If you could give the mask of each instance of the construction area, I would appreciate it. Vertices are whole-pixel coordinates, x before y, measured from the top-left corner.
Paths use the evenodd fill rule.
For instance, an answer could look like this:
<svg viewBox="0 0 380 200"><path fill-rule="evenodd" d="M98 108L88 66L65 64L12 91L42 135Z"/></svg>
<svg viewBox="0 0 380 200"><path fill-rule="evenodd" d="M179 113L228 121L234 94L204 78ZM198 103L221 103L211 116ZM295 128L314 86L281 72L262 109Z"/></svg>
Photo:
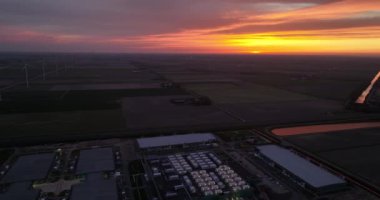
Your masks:
<svg viewBox="0 0 380 200"><path fill-rule="evenodd" d="M299 154L296 150L276 144L250 130L238 130L211 133L207 132L191 133L135 138L118 138L103 140L93 140L70 143L64 143L14 148L9 155L3 162L0 173L0 200L156 200L229 200L233 199L244 200L302 200L326 198L352 200L362 199L375 200L375 196L353 185L341 174L334 172L329 168L319 165L317 161L311 161L312 158Z"/></svg>

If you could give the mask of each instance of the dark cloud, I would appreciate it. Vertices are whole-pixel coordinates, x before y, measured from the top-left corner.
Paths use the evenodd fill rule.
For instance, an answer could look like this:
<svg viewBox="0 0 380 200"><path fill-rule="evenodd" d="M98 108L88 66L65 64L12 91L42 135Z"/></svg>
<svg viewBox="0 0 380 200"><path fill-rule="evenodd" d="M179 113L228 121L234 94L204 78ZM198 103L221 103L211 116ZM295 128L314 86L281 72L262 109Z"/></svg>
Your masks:
<svg viewBox="0 0 380 200"><path fill-rule="evenodd" d="M21 26L36 29L41 31L62 32L73 34L125 35L154 34L172 32L178 31L183 29L202 28L218 26L231 23L236 20L223 18L224 13L230 9L230 2L225 2L221 4L215 4L213 0L209 1L177 0L110 0L106 1L102 0L68 0L62 1L40 0L2 0L0 3L0 23L15 26Z"/></svg>
<svg viewBox="0 0 380 200"><path fill-rule="evenodd" d="M228 15L228 13L238 12L243 15L251 15L260 14L267 11L262 8L255 6L255 4L264 2L257 0L106 0L66 0L62 1L50 0L0 0L0 23L4 25L20 26L34 30L54 33L102 35L116 36L129 35L143 35L167 33L190 29L196 29L209 28L232 24L241 21L240 15ZM291 3L310 3L310 1L302 0L269 0L264 3L276 2L284 4ZM335 0L317 0L312 2L319 4L332 2Z"/></svg>

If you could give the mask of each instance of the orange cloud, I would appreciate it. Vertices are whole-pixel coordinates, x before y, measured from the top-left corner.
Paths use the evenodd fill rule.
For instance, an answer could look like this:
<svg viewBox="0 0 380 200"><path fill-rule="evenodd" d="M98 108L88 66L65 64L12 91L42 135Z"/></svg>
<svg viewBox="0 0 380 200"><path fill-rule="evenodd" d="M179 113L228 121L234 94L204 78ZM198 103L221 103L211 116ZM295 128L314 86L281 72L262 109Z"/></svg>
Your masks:
<svg viewBox="0 0 380 200"><path fill-rule="evenodd" d="M90 16L67 21L68 15L62 13L56 16L53 21L62 23L49 24L46 16L35 16L31 22L24 18L15 21L20 15L14 16L9 12L5 12L3 23L8 21L8 25L1 26L0 41L0 50L11 47L21 50L28 48L36 49L40 46L45 46L47 50L66 51L102 51L125 52L169 52L200 53L265 53L296 54L375 54L380 55L380 0L345 0L317 1L313 3L300 0L278 1L272 0L270 4L263 5L262 1L223 1L217 5L214 0L197 1L194 5L191 0L181 0L182 3L173 4L171 10L163 10L166 6L156 3L160 7L159 11L149 4L150 0L131 1L132 4L117 2L118 7L113 9L112 4L103 5L102 1L96 1L99 5ZM135 6L138 12L125 12L121 7L128 6ZM12 1L6 0L8 6L12 5L10 10L19 9L23 5L14 5ZM86 11L86 9L74 11L73 15L77 17ZM55 3L49 2L49 9L53 10ZM204 9L203 5L215 6L211 9ZM60 3L62 9L67 9L64 3ZM27 7L23 7L23 12L29 11ZM34 7L40 11L42 7ZM100 12L106 6L104 13ZM143 13L148 7L147 13ZM190 8L185 6L191 4Z"/></svg>

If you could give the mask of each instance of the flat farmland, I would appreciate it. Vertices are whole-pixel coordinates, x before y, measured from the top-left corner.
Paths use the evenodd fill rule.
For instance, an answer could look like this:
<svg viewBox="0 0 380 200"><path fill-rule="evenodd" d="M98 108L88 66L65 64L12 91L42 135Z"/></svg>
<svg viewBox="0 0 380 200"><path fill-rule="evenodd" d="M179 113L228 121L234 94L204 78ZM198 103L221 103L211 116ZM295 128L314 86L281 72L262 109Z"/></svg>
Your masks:
<svg viewBox="0 0 380 200"><path fill-rule="evenodd" d="M313 97L283 90L268 86L256 84L244 84L240 85L232 84L187 84L183 87L202 95L208 96L217 103L221 104L228 103L269 103L274 102L295 101L314 100L315 98Z"/></svg>
<svg viewBox="0 0 380 200"><path fill-rule="evenodd" d="M184 98L188 98L192 96L175 95L177 96L162 96L153 98L147 97L133 97L123 98L122 103L122 107L126 122L128 128L135 129L149 129L160 128L183 127L189 127L190 129L194 126L210 126L208 125L218 126L231 123L232 124L239 122L214 106L178 105L170 102L171 99Z"/></svg>
<svg viewBox="0 0 380 200"><path fill-rule="evenodd" d="M282 137L287 141L300 147L306 151L308 151L333 164L349 172L365 179L373 183L380 188L380 157L378 156L380 153L380 132L375 128L371 128L367 129L361 129L330 132L289 136Z"/></svg>
<svg viewBox="0 0 380 200"><path fill-rule="evenodd" d="M253 126L264 125L281 125L291 123L303 123L313 121L323 121L337 119L343 119L356 116L356 114L349 115L348 113L339 113L344 109L343 106L333 101L321 100L307 100L305 101L291 101L259 103L243 103L239 104L235 103L223 104L218 105L220 108L233 114L245 120L245 121Z"/></svg>
<svg viewBox="0 0 380 200"><path fill-rule="evenodd" d="M373 117L377 113L363 113L347 110L345 104L352 94L376 72L380 69L378 65L380 58L326 56L208 55L94 54L0 54L0 78L1 96L0 129L5 133L0 137L6 142L8 137L13 140L33 138L37 141L42 138L66 138L77 139L83 136L97 136L119 130L129 135L134 130L146 130L154 135L157 128L174 132L180 130L191 130L195 127L204 127L212 130L223 128L228 125L245 126L283 125L289 123L315 122ZM169 101L174 98L190 97L200 95L209 97L213 104L209 106L175 105ZM164 84L169 82L179 83L180 88ZM29 89L25 81L28 73L29 79Z"/></svg>
<svg viewBox="0 0 380 200"><path fill-rule="evenodd" d="M374 184L380 189L380 156L378 156L380 153L380 145L375 145L371 146L365 146L354 148L345 149L332 151L328 152L323 152L318 154L323 158L352 173L356 175L365 179Z"/></svg>
<svg viewBox="0 0 380 200"><path fill-rule="evenodd" d="M125 129L125 122L122 114L119 109L112 109L110 110L90 110L58 112L31 113L9 114L0 115L0 125L2 132L8 134L1 134L0 139L0 143L4 141L23 139L38 139L42 141L63 137L79 135L83 135L92 134L96 132L110 131L113 130ZM103 123L99 123L100 120Z"/></svg>

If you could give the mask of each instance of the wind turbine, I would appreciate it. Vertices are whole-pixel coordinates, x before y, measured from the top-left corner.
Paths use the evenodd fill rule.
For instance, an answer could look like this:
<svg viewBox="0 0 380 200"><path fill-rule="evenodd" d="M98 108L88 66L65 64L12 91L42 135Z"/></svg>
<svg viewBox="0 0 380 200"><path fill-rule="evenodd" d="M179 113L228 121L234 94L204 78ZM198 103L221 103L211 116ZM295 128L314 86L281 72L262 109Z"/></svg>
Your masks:
<svg viewBox="0 0 380 200"><path fill-rule="evenodd" d="M29 88L29 77L27 65L28 64L24 64L25 76L26 87Z"/></svg>
<svg viewBox="0 0 380 200"><path fill-rule="evenodd" d="M46 76L45 71L46 60L44 58L42 65L43 79L44 80L46 80Z"/></svg>

